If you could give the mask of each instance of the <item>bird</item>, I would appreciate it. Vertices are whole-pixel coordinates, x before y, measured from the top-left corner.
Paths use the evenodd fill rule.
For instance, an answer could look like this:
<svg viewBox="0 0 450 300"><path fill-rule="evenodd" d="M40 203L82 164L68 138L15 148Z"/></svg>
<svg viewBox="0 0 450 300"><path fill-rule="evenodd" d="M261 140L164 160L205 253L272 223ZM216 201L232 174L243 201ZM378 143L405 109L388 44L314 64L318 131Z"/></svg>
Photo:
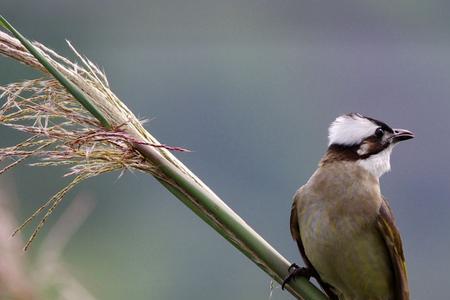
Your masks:
<svg viewBox="0 0 450 300"><path fill-rule="evenodd" d="M337 117L330 125L328 131L328 148L321 160L318 168L310 178L294 195L290 219L290 229L292 237L296 242L306 267L301 268L294 264L288 270L288 275L283 282L282 288L297 276L314 277L331 300L409 300L409 291L406 264L401 237L387 199L381 195L379 177L390 170L390 156L393 149L399 142L414 138L414 134L410 131L402 129L394 129L383 122L359 113L349 113Z"/></svg>

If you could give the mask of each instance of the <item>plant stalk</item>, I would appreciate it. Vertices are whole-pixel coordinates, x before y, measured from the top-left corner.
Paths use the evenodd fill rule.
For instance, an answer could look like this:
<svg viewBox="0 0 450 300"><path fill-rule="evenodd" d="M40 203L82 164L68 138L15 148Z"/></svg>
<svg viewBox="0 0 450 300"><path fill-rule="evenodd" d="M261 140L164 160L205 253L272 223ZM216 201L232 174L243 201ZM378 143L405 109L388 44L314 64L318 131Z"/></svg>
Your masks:
<svg viewBox="0 0 450 300"><path fill-rule="evenodd" d="M134 148L164 175L160 177L154 177L202 219L270 276L279 283L287 276L290 263L230 208L213 192L196 177L193 173L174 157L169 159L153 146L138 143L134 143ZM51 74L99 121L102 126L109 129L111 125L105 117L92 103L87 95L55 68L51 64L38 49L15 29L0 15L0 24L11 32L46 69ZM323 300L328 299L321 291L304 278L299 278L286 285L289 292L297 298L308 300Z"/></svg>
<svg viewBox="0 0 450 300"><path fill-rule="evenodd" d="M173 185L161 180L160 181L165 187L219 233L275 280L280 284L288 274L289 262L255 231L238 215L230 208L215 194L204 189L163 157L153 147L136 143L135 147L143 156L154 164L169 178L173 181ZM324 300L328 298L307 280L304 278L299 278L287 284L287 289L298 298L306 300Z"/></svg>

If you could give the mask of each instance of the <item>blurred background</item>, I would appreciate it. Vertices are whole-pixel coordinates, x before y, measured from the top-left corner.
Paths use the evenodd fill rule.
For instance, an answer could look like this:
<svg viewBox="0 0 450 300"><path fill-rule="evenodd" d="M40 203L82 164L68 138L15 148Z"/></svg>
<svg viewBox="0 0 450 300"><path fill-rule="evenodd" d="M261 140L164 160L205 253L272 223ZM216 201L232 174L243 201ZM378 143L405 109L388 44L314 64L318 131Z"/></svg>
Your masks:
<svg viewBox="0 0 450 300"><path fill-rule="evenodd" d="M184 162L256 230L290 260L301 262L295 243L291 240L288 223L292 194L309 178L326 148L328 124L338 115L351 111L360 112L384 121L393 126L413 130L418 138L396 147L392 159L392 171L382 177L382 191L390 201L403 237L409 271L412 299L444 299L448 297L450 254L450 165L448 161L450 118L450 2L441 0L419 1L342 1L194 0L26 1L2 0L1 13L29 38L37 40L65 55L73 57L65 44L68 38L78 50L105 69L113 90L140 118L149 118L146 128L163 143L189 148L194 152L175 154ZM117 173L88 180L69 195L25 257L33 262L49 230L79 192L88 192L95 201L96 207L69 241L61 255L70 274L97 299L270 299L270 294L270 278L211 229L149 176L129 173L119 179ZM32 168L23 165L0 178L2 185L15 193L13 207L20 222L70 180L62 177L64 169ZM0 84L36 77L36 72L0 56ZM2 127L0 131L0 147L12 145L24 136ZM293 299L288 293L275 288L271 299Z"/></svg>

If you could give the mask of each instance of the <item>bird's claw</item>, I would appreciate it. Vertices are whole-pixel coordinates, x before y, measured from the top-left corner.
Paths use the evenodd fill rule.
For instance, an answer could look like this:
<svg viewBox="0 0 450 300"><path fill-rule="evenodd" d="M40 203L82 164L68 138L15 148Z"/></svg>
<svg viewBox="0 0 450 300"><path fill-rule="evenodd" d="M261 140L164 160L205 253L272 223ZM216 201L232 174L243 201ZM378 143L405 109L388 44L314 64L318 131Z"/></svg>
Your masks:
<svg viewBox="0 0 450 300"><path fill-rule="evenodd" d="M292 269L296 269L300 268L296 263L292 263L288 268L288 271L290 274L291 270Z"/></svg>
<svg viewBox="0 0 450 300"><path fill-rule="evenodd" d="M288 269L289 274L285 277L283 281L281 287L283 291L284 289L286 284L290 282L294 278L299 276L304 277L309 280L313 275L312 270L309 268L303 267L299 267L297 264L293 263Z"/></svg>

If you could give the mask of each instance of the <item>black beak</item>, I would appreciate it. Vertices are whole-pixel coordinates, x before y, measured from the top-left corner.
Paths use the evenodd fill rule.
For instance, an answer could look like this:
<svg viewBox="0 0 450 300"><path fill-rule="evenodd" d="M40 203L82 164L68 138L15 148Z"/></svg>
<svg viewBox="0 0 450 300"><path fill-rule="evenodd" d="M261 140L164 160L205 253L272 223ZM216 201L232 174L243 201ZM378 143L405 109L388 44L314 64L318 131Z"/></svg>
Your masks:
<svg viewBox="0 0 450 300"><path fill-rule="evenodd" d="M394 134L392 137L392 143L396 143L402 141L411 139L415 137L414 135L415 134L410 131L403 129L394 129Z"/></svg>

